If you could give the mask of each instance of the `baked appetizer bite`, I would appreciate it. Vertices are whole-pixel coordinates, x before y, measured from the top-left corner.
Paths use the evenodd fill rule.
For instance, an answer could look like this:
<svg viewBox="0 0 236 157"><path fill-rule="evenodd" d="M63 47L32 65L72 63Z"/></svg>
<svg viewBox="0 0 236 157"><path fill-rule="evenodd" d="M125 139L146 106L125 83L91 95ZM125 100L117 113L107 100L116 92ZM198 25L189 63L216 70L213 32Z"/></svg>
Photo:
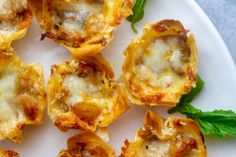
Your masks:
<svg viewBox="0 0 236 157"><path fill-rule="evenodd" d="M69 49L75 56L88 55L92 55L99 52L112 40L113 36L113 32L118 25L120 24L122 19L125 18L132 13L132 8L134 4L134 0L28 0L33 11L39 22L41 26L45 31L41 38L47 37L63 45Z"/></svg>
<svg viewBox="0 0 236 157"><path fill-rule="evenodd" d="M4 150L0 148L0 157L19 157L19 154L16 152L12 150Z"/></svg>
<svg viewBox="0 0 236 157"><path fill-rule="evenodd" d="M194 37L187 32L179 21L171 20L164 20L157 23L144 25L144 35L131 42L125 52L126 59L123 65L123 73L121 79L125 84L127 92L132 103L140 105L144 105L157 106L157 105L174 106L178 103L182 95L188 93L196 85L197 75L198 55Z"/></svg>
<svg viewBox="0 0 236 157"><path fill-rule="evenodd" d="M26 66L22 64L19 58L15 57L11 50L0 50L0 140L7 138L11 139L13 141L18 143L22 141L22 131L25 125L39 124L42 123L43 117L43 113L46 103L46 93L43 86L43 76L42 67L39 65L34 65Z"/></svg>
<svg viewBox="0 0 236 157"><path fill-rule="evenodd" d="M27 2L27 0L0 0L0 46L3 47L8 47L11 43L12 41L23 37L32 21L32 15L31 11L28 7Z"/></svg>
<svg viewBox="0 0 236 157"><path fill-rule="evenodd" d="M206 157L206 149L203 137L199 129L199 127L193 120L182 118L177 118L171 117L166 120L163 119L154 113L150 111L148 111L145 118L144 127L136 133L135 141L131 143L126 140L125 145L122 149L121 157Z"/></svg>
<svg viewBox="0 0 236 157"><path fill-rule="evenodd" d="M59 157L115 157L115 153L113 149L105 142L98 136L95 133L91 132L87 132L76 135L68 139L67 146L68 147L67 150L62 150L58 156Z"/></svg>
<svg viewBox="0 0 236 157"><path fill-rule="evenodd" d="M48 113L52 121L57 127L63 131L65 131L68 129L78 129L95 131L97 126L103 127L107 126L129 108L129 103L126 96L124 91L113 81L113 72L109 64L104 60L100 54L95 57L89 57L84 60L82 58L79 60L74 59L69 62L67 62L52 66L51 72L52 70L51 76L48 83Z"/></svg>

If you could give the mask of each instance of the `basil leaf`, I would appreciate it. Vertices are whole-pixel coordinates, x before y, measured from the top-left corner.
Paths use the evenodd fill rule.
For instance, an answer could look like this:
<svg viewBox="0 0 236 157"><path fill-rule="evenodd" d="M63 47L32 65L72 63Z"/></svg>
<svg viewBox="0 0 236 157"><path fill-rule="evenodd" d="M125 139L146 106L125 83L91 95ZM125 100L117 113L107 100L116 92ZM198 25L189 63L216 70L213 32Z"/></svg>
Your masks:
<svg viewBox="0 0 236 157"><path fill-rule="evenodd" d="M182 97L180 101L177 105L176 107L169 109L169 113L179 112L194 120L198 123L203 134L208 135L214 135L218 137L220 137L231 136L236 137L236 113L232 111L219 110L215 110L211 112L204 112L192 106L190 103L202 90L204 86L204 82L198 75L198 80L195 88L194 88L187 94L183 96Z"/></svg>
<svg viewBox="0 0 236 157"><path fill-rule="evenodd" d="M227 111L223 110L215 110L211 112L203 112L189 104L184 104L184 105L179 108L178 108L180 113L185 114L187 117L192 119L196 121L199 125L203 134L208 135L214 135L222 138L226 136L231 136L236 137L236 113L230 110Z"/></svg>
<svg viewBox="0 0 236 157"><path fill-rule="evenodd" d="M168 113L171 113L169 114L177 112L179 107L183 106L184 104L189 103L201 92L203 88L205 83L204 82L198 74L197 84L196 82L196 87L192 89L189 93L182 96L179 103L178 102L177 106L172 108L168 110Z"/></svg>
<svg viewBox="0 0 236 157"><path fill-rule="evenodd" d="M133 8L133 14L127 17L127 20L131 22L131 25L134 32L137 33L137 29L135 27L135 23L136 23L142 20L144 15L144 7L146 3L147 0L136 0L135 4Z"/></svg>
<svg viewBox="0 0 236 157"><path fill-rule="evenodd" d="M196 87L192 89L189 93L181 97L181 99L179 103L179 105L186 103L188 103L192 101L202 90L204 86L204 82L200 77L198 74L197 84L196 82Z"/></svg>

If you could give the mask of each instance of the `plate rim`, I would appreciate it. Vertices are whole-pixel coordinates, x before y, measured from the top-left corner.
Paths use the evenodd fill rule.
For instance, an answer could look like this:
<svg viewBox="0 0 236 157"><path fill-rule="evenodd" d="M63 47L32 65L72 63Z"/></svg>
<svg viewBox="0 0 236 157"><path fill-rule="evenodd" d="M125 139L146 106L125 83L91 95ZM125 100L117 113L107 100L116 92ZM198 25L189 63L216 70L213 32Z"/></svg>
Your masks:
<svg viewBox="0 0 236 157"><path fill-rule="evenodd" d="M211 29L212 33L211 33L214 38L219 42L216 43L220 45L218 46L222 48L221 50L224 55L225 55L227 60L228 60L229 64L229 65L233 70L234 68L234 73L230 74L236 76L236 68L235 63L230 52L225 43L222 37L218 31L215 26L207 15L197 3L195 0L183 0L182 2L186 4L191 7L195 11L192 11L200 15L202 19L203 22L204 20L205 25ZM48 119L48 117L46 114L44 117L44 127L47 124L46 119ZM53 124L52 125L50 121L50 126L53 127L54 127ZM4 145L5 148L9 147L8 145ZM33 129L37 129L37 126L32 126L35 128ZM19 146L22 148L24 146L21 146L19 144L18 147L19 149ZM38 131L34 130L33 132L37 132ZM62 133L63 134L66 136L67 136L66 134ZM16 146L16 144L12 144L15 146ZM56 132L58 130L55 130L55 131ZM27 141L24 142L27 143ZM57 128L53 128L55 129ZM25 133L27 133L26 131ZM66 141L65 142L66 144Z"/></svg>
<svg viewBox="0 0 236 157"><path fill-rule="evenodd" d="M236 64L233 59L232 55L229 50L226 44L216 27L213 23L209 17L205 12L199 5L196 1L197 0L184 0L186 4L191 5L200 16L204 19L206 20L203 20L206 24L207 25L211 28L212 34L217 41L218 39L218 42L222 48L222 49L225 53L225 56L226 54L228 60L229 60L231 65L233 68L236 74Z"/></svg>

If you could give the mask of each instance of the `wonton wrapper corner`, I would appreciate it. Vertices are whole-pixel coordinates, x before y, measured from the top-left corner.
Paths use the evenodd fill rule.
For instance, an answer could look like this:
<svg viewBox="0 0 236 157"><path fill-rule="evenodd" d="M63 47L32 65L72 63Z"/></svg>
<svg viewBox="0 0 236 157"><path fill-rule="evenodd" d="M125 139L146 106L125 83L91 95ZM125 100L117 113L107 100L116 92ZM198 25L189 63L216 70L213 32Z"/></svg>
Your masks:
<svg viewBox="0 0 236 157"><path fill-rule="evenodd" d="M85 132L80 134L79 134L72 137L68 139L67 146L68 147L67 150L63 150L59 153L58 157L74 157L85 156L108 157L115 157L115 151L105 142L98 136L95 133L91 132Z"/></svg>

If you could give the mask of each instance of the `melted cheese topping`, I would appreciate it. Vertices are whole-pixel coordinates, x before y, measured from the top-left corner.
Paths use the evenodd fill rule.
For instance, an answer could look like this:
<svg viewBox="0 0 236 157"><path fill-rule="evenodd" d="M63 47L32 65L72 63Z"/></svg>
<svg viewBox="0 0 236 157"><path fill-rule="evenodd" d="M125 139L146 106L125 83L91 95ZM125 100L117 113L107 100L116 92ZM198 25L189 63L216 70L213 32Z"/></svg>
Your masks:
<svg viewBox="0 0 236 157"><path fill-rule="evenodd" d="M66 4L64 3L55 4L57 5L57 9L59 14L59 18L57 18L57 22L60 23L61 23L62 28L66 29L67 31L76 32L82 31L86 21L90 15L100 13L102 9L102 3L100 2L87 3L83 0L79 0L81 1L74 1Z"/></svg>
<svg viewBox="0 0 236 157"><path fill-rule="evenodd" d="M70 94L69 93L69 97L66 99L66 103L71 106L75 105L77 103L85 101L94 103L101 108L104 112L108 112L112 110L113 105L112 100L108 97L105 96L102 92L102 85L94 85L89 79L89 78L80 77L76 75L70 75L66 77L63 83L63 88L68 90ZM103 83L98 83L101 84Z"/></svg>
<svg viewBox="0 0 236 157"><path fill-rule="evenodd" d="M170 157L169 153L170 143L171 142L166 141L166 142L154 140L153 140L146 142L144 146L145 152L144 154L147 155L144 157Z"/></svg>
<svg viewBox="0 0 236 157"><path fill-rule="evenodd" d="M2 35L6 37L10 37L12 34L13 33L17 31L17 26L15 25L10 21L2 21L0 24L0 35Z"/></svg>
<svg viewBox="0 0 236 157"><path fill-rule="evenodd" d="M69 90L70 96L67 100L66 103L72 106L77 103L80 102L81 102L85 99L91 97L92 95L96 96L99 91L99 87L96 86L92 84L87 82L86 79L86 78L75 76L77 75L70 75L68 76L67 76L63 83L63 87Z"/></svg>
<svg viewBox="0 0 236 157"><path fill-rule="evenodd" d="M16 14L20 13L26 9L27 9L27 0L0 0L0 35L2 35L6 37L8 37L12 35L12 33L16 32L18 28L18 24L21 20L21 17L18 15Z"/></svg>
<svg viewBox="0 0 236 157"><path fill-rule="evenodd" d="M147 82L151 85L156 87L165 88L169 87L173 84L174 84L181 79L181 76L174 70L179 69L183 69L184 65L181 59L182 57L182 52L180 51L180 47L178 43L178 39L174 37L169 37L166 39L158 39L153 42L147 49L147 50L142 57L142 61L136 67L136 69L140 79Z"/></svg>
<svg viewBox="0 0 236 157"><path fill-rule="evenodd" d="M184 66L181 60L182 56L182 54L180 50L176 50L172 51L172 54L169 60L172 66L173 67L177 69L183 69L184 67Z"/></svg>
<svg viewBox="0 0 236 157"><path fill-rule="evenodd" d="M13 75L8 75L0 79L0 99L2 103L2 100L11 100L14 96L13 94L15 90L15 86L16 80L17 78L15 74L11 74Z"/></svg>
<svg viewBox="0 0 236 157"><path fill-rule="evenodd" d="M165 41L161 39L157 39L154 43L152 43L148 49L148 54L144 54L143 63L143 65L157 74L159 74L163 72L163 71L169 67L168 61L166 59L166 55L170 49L169 45Z"/></svg>
<svg viewBox="0 0 236 157"><path fill-rule="evenodd" d="M0 19L8 19L13 18L15 17L17 13L21 12L27 8L27 0L0 0Z"/></svg>
<svg viewBox="0 0 236 157"><path fill-rule="evenodd" d="M4 132L5 134L9 134L12 130L10 129L14 129L19 122L24 120L24 116L23 113L24 113L20 107L16 105L16 101L15 100L16 96L15 92L16 88L16 82L17 76L14 74L9 74L0 79L0 132ZM1 136L0 134L0 138L1 140Z"/></svg>

